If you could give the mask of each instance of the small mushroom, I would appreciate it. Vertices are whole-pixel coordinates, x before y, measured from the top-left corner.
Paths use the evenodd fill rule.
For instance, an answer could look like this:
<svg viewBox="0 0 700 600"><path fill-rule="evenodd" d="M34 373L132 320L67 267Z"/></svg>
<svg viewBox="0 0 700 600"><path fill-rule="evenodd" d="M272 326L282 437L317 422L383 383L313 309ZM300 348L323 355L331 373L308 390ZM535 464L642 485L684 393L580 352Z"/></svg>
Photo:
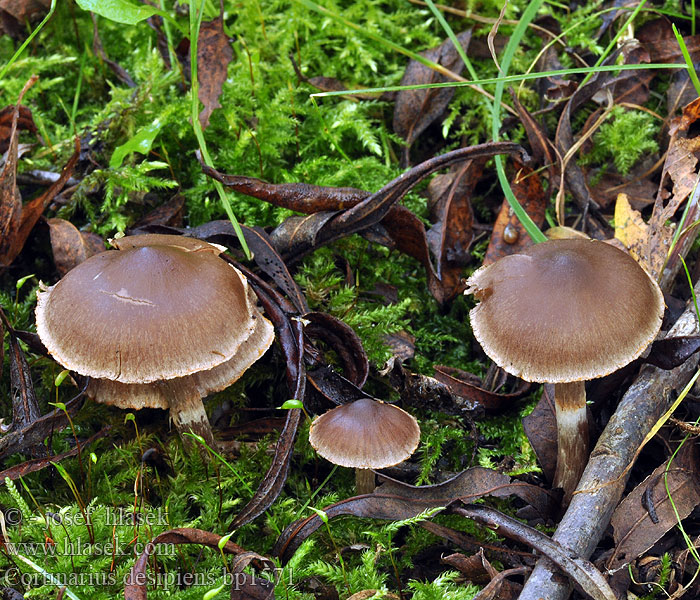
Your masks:
<svg viewBox="0 0 700 600"><path fill-rule="evenodd" d="M316 418L310 426L309 441L319 454L330 462L340 466L356 468L356 490L358 494L372 493L375 485L373 469L379 469L395 465L407 459L417 448L420 438L420 428L415 418L400 408L377 400L365 398L337 407Z"/></svg>
<svg viewBox="0 0 700 600"><path fill-rule="evenodd" d="M86 393L95 400L128 409L153 408L170 409L170 415L180 433L191 431L202 436L210 444L215 443L201 397L228 387L269 348L274 338L273 326L256 308L256 297L239 271L218 257L222 248L193 238L153 234L121 238L112 243L118 248L91 257L70 271L56 285L39 290L36 312L37 332L53 358L66 368L91 378Z"/></svg>
<svg viewBox="0 0 700 600"><path fill-rule="evenodd" d="M487 355L506 371L527 381L554 383L556 416L558 433L558 456L553 486L563 488L567 504L575 488L588 458L588 431L584 381L611 373L636 359L659 332L664 310L664 300L658 285L630 255L604 242L581 239L560 239L537 244L479 269L469 278L467 293L473 293L480 302L470 313L473 332Z"/></svg>

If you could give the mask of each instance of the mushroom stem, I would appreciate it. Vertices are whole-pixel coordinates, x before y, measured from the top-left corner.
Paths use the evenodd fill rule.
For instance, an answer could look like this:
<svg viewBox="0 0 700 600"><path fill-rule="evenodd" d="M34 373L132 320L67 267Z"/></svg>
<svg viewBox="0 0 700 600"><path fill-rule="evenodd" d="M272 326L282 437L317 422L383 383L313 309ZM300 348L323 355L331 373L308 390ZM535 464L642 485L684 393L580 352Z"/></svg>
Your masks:
<svg viewBox="0 0 700 600"><path fill-rule="evenodd" d="M564 489L564 497L563 502L566 507L569 502L587 462L589 450L589 433L586 406L585 384L582 380L568 383L555 383L555 404L557 428L557 442L558 453L553 485Z"/></svg>
<svg viewBox="0 0 700 600"><path fill-rule="evenodd" d="M359 495L370 494L374 492L375 486L375 473L370 469L365 469L355 468L356 494Z"/></svg>
<svg viewBox="0 0 700 600"><path fill-rule="evenodd" d="M182 439L192 441L189 437L182 434L191 432L202 437L210 448L216 449L216 445L208 418L199 394L187 386L177 385L167 381L168 395L170 406L170 416Z"/></svg>

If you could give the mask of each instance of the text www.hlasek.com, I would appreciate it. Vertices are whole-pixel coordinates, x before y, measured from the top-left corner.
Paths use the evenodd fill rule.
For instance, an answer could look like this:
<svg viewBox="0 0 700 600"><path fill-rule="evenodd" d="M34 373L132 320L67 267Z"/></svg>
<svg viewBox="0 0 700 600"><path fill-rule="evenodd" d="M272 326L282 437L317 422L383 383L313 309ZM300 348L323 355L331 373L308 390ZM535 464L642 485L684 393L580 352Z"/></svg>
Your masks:
<svg viewBox="0 0 700 600"><path fill-rule="evenodd" d="M147 549L150 553L155 552L161 556L167 555L172 556L176 554L175 544L159 543L155 545L149 542L145 543L137 541L132 543L132 539L123 543L117 535L114 539L104 543L90 543L87 539L80 537L70 540L65 538L59 543L48 541L43 543L27 542L8 543L4 546L10 554L18 554L26 556L119 556L133 555L138 556Z"/></svg>

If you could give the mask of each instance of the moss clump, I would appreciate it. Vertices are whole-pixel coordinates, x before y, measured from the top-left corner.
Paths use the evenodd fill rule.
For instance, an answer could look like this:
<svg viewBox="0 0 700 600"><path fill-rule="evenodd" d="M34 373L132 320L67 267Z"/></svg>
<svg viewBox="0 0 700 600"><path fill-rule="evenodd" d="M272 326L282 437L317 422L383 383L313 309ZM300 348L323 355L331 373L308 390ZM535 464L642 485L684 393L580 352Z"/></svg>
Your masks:
<svg viewBox="0 0 700 600"><path fill-rule="evenodd" d="M617 106L612 109L608 119L593 136L593 149L583 157L583 162L587 164L600 164L611 160L619 173L626 176L641 157L658 152L659 148L656 139L660 126L652 115L645 112L627 109L621 106Z"/></svg>

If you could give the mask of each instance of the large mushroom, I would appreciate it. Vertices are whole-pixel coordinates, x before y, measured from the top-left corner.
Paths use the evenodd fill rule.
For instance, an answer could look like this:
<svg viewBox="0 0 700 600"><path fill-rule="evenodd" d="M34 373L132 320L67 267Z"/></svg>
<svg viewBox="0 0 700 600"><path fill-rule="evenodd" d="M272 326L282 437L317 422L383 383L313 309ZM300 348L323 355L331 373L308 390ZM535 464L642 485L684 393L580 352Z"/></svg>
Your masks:
<svg viewBox="0 0 700 600"><path fill-rule="evenodd" d="M310 426L309 441L319 454L330 462L340 466L356 468L356 490L358 494L371 493L374 489L374 474L372 470L396 465L410 457L417 447L420 440L420 428L415 418L398 407L368 398L363 398L350 403L341 405L317 417Z"/></svg>
<svg viewBox="0 0 700 600"><path fill-rule="evenodd" d="M563 488L566 503L575 489L588 457L588 428L584 381L604 376L622 367L638 357L656 336L660 328L664 310L663 296L658 285L630 255L604 242L581 239L560 239L537 244L479 269L469 278L467 293L473 293L480 302L470 313L473 332L487 355L506 371L527 381L554 383L558 442L558 456L553 486Z"/></svg>
<svg viewBox="0 0 700 600"><path fill-rule="evenodd" d="M202 436L210 444L215 443L201 398L230 385L269 348L274 338L273 326L256 308L256 297L239 271L218 257L222 248L199 240L179 236L150 234L123 238L112 242L118 248L91 257L70 271L56 285L39 290L36 312L37 332L53 358L66 368L90 377L86 394L95 400L128 409L153 408L170 409L170 415L180 433L191 431Z"/></svg>

